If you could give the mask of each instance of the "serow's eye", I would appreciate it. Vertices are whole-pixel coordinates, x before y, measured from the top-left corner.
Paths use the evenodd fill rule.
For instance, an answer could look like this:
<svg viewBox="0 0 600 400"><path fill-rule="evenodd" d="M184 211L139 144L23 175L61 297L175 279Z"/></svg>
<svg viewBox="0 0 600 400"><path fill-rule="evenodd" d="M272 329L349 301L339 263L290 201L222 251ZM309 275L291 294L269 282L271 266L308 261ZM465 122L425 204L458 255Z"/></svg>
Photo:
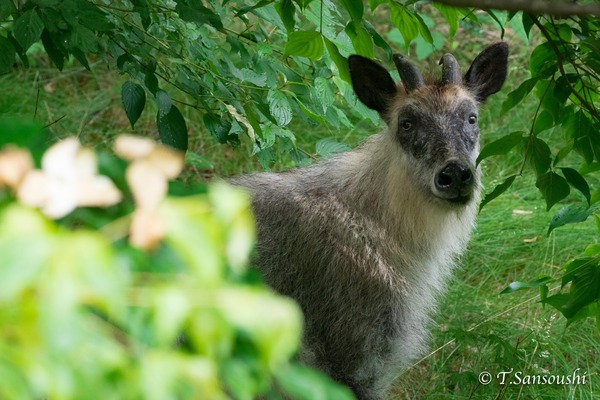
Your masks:
<svg viewBox="0 0 600 400"><path fill-rule="evenodd" d="M475 124L477 121L477 117L478 116L473 115L469 116L468 120L469 124Z"/></svg>
<svg viewBox="0 0 600 400"><path fill-rule="evenodd" d="M400 123L403 130L407 131L411 129L412 129L413 126L412 122L408 121L404 121Z"/></svg>

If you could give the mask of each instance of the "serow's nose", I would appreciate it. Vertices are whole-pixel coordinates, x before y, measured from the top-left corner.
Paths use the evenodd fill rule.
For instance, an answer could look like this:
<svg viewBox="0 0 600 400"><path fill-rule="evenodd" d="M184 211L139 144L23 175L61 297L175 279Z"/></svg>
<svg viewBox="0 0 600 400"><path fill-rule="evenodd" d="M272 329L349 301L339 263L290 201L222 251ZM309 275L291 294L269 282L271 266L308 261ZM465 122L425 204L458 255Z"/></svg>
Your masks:
<svg viewBox="0 0 600 400"><path fill-rule="evenodd" d="M474 177L472 169L468 166L455 162L450 162L439 171L435 178L435 187L441 197L450 201L465 202L470 198L474 184Z"/></svg>

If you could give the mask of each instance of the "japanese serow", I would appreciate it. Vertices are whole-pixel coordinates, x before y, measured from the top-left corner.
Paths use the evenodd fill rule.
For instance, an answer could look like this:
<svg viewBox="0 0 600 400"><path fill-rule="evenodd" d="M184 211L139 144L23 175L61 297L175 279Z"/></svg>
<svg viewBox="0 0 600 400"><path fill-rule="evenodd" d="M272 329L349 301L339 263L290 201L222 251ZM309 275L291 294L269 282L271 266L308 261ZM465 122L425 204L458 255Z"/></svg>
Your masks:
<svg viewBox="0 0 600 400"><path fill-rule="evenodd" d="M394 378L424 351L428 336L428 323L447 279L466 247L477 214L481 188L479 171L475 164L479 149L478 107L491 95L500 90L507 75L508 45L502 42L488 47L477 56L464 76L455 58L447 53L441 59L441 79L427 83L412 63L398 53L392 57L401 79L401 84L396 84L386 69L372 60L356 55L348 57L353 87L360 101L378 112L387 125L384 132L372 136L356 150L341 154L312 166L279 173L262 173L234 178L232 182L249 190L258 227L257 263L266 282L280 293L296 300L304 313L305 325L300 360L323 371L351 388L359 399L380 399L385 396Z"/></svg>

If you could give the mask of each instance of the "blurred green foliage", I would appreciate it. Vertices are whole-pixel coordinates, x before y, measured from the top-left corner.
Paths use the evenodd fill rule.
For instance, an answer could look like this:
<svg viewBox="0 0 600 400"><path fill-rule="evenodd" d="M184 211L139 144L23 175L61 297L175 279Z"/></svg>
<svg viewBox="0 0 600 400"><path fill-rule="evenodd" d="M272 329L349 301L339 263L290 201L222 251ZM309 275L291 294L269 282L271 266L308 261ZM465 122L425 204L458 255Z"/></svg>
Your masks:
<svg viewBox="0 0 600 400"><path fill-rule="evenodd" d="M255 233L247 195L221 182L185 194L180 187L178 197L170 196L159 204L158 215L164 226L164 239L157 248L146 250L132 247L127 240L132 202L130 194L121 203L108 208L80 208L58 221L50 220L39 211L20 204L14 197L15 190L0 182L0 342L0 397L4 399L137 399L253 399L260 395L276 398L306 399L299 388L311 386L311 398L352 398L348 391L322 375L290 361L298 348L302 327L301 313L294 302L273 293L252 276L247 267ZM37 140L42 132L37 126L13 122L0 124L0 151L9 149L7 141L17 128ZM124 168L114 168L111 174L120 177L122 190ZM119 164L113 156L112 166Z"/></svg>

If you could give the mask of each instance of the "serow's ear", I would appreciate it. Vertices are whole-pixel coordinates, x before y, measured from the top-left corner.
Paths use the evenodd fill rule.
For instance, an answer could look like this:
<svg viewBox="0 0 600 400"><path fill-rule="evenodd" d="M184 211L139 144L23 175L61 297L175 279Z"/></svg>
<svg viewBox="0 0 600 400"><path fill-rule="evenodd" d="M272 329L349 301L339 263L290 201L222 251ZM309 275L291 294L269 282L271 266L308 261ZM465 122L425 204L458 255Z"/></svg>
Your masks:
<svg viewBox="0 0 600 400"><path fill-rule="evenodd" d="M464 82L472 91L475 94L478 101L483 102L491 95L500 90L507 76L508 62L508 46L506 42L499 42L484 49L475 59L471 65L464 78Z"/></svg>
<svg viewBox="0 0 600 400"><path fill-rule="evenodd" d="M351 55L349 58L349 66L352 83L355 92L360 101L370 108L377 111L382 114L386 111L393 98L396 93L396 86L388 71L383 67L377 63L367 58L357 55Z"/></svg>

